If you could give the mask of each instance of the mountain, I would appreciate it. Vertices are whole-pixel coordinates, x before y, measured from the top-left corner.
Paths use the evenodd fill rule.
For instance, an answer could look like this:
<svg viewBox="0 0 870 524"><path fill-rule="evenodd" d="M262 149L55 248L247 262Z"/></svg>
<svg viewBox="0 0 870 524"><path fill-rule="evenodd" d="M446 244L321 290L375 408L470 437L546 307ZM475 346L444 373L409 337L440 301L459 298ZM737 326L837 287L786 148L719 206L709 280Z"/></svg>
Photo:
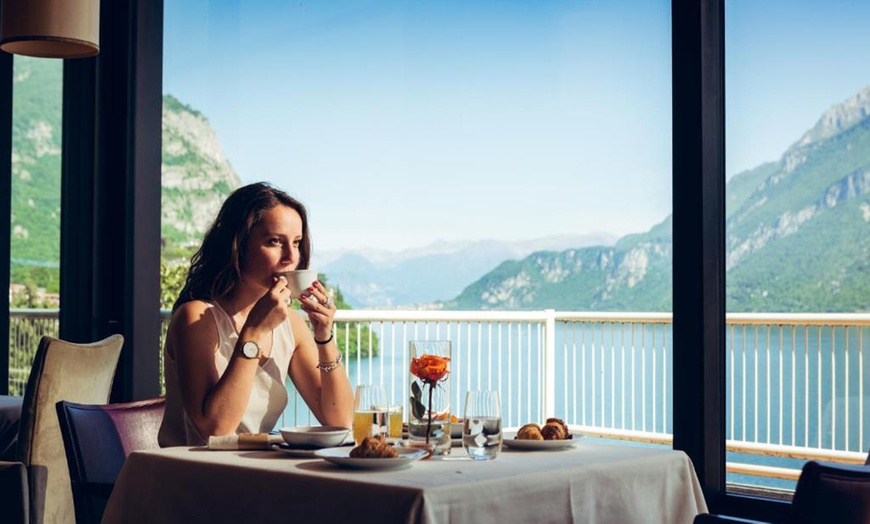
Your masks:
<svg viewBox="0 0 870 524"><path fill-rule="evenodd" d="M11 221L11 242L10 278L12 283L33 282L56 293L59 286L58 270L60 227L60 198L62 82L62 61L15 58L13 76L13 119Z"/></svg>
<svg viewBox="0 0 870 524"><path fill-rule="evenodd" d="M734 176L726 186L727 310L735 312L854 312L870 310L870 228L870 85L842 103L833 106L777 160ZM671 309L672 256L671 217L644 233L623 237L611 248L591 247L558 251L540 251L518 261L507 261L463 290L456 298L443 304L446 309L533 309L667 311Z"/></svg>
<svg viewBox="0 0 870 524"><path fill-rule="evenodd" d="M163 140L162 145L162 193L161 234L164 244L164 257L185 256L190 248L198 246L204 233L229 193L241 186L241 181L223 153L215 132L204 115L179 101L171 95L164 95L162 121Z"/></svg>
<svg viewBox="0 0 870 524"><path fill-rule="evenodd" d="M32 282L51 291L57 291L58 277L60 216L62 93L62 62L16 56L13 81L13 118L11 260L11 279L13 283ZM166 94L163 100L163 157L162 234L165 255L185 256L190 247L199 243L202 234L227 194L240 185L240 180L223 154L213 129L203 115Z"/></svg>
<svg viewBox="0 0 870 524"><path fill-rule="evenodd" d="M539 251L519 260L504 261L496 268L468 287L456 298L443 304L445 309L473 309L522 310L550 308L575 311L636 310L662 311L669 307L670 289L670 270L671 244L669 221L660 227L668 232L665 237L651 233L624 237L614 246L596 246L573 248L561 251Z"/></svg>
<svg viewBox="0 0 870 524"><path fill-rule="evenodd" d="M727 300L730 309L736 311L867 311L870 307L870 274L867 262L870 250L870 91L870 85L844 102L834 106L822 115L817 124L783 154L776 169L729 215L726 266L728 272Z"/></svg>
<svg viewBox="0 0 870 524"><path fill-rule="evenodd" d="M777 160L734 176L728 183L726 196L727 306L730 311L867 311L870 307L870 234L870 85L843 102L833 106ZM671 309L671 220L669 216L649 231L616 239L607 235L553 237L523 242L476 241L468 242L440 241L415 250L318 252L314 261L355 307L434 307L472 309L666 310ZM59 61L16 58L13 81L13 150L12 159L11 276L13 284L29 282L57 291L59 250L62 65ZM163 177L162 230L165 257L183 259L196 244L226 195L241 183L223 152L206 117L168 94L163 99Z"/></svg>
<svg viewBox="0 0 870 524"><path fill-rule="evenodd" d="M540 248L563 249L569 246L611 245L616 238L604 232L587 235L567 235L522 241L508 242L489 240L460 242L438 241L424 247L395 252L385 251L360 251L328 252L316 255L319 270L329 275L331 282L341 288L348 303L356 307L373 308L418 307L455 296L469 283L473 282L504 261L521 258Z"/></svg>
<svg viewBox="0 0 870 524"><path fill-rule="evenodd" d="M15 105L13 154L12 283L31 282L57 292L59 251L61 127L62 104L62 64L56 61L16 58L14 84ZM352 305L368 307L402 307L448 299L506 259L521 258L536 250L588 245L611 245L616 238L606 233L583 236L560 236L513 243L490 241L464 242L440 241L425 247L403 251L317 252L316 263L345 294ZM170 95L163 97L162 132L162 214L161 236L164 257L170 261L188 258L226 196L242 183L223 153L214 130L203 114Z"/></svg>

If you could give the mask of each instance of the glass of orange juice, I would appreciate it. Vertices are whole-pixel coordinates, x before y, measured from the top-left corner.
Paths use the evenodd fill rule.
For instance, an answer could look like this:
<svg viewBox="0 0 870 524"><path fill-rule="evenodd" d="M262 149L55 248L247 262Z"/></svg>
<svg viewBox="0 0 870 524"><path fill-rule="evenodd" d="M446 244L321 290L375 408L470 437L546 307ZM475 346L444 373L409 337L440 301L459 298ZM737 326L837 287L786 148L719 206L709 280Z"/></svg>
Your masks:
<svg viewBox="0 0 870 524"><path fill-rule="evenodd" d="M387 436L387 406L385 389L383 385L364 384L366 385L357 385L354 404L353 432L355 444L359 445L366 436Z"/></svg>
<svg viewBox="0 0 870 524"><path fill-rule="evenodd" d="M389 426L388 436L393 439L400 439L402 436L403 414L403 407L400 405L390 405L387 407L388 417L388 428Z"/></svg>

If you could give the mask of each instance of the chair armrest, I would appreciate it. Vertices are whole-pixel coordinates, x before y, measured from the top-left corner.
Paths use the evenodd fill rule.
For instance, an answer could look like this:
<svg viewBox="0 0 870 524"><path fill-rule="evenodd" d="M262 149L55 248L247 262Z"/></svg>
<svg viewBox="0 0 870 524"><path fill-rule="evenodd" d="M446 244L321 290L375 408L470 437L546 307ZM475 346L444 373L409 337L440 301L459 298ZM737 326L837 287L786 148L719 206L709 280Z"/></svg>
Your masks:
<svg viewBox="0 0 870 524"><path fill-rule="evenodd" d="M3 521L12 524L28 524L30 520L29 494L27 468L22 462L0 462L0 509L2 507Z"/></svg>

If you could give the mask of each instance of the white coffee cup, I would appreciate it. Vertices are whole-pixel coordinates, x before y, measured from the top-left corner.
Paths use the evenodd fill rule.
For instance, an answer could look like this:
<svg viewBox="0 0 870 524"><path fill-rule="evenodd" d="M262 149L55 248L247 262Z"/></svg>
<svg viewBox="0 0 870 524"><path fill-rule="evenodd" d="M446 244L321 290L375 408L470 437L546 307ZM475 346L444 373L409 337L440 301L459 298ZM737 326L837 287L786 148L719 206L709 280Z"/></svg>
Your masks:
<svg viewBox="0 0 870 524"><path fill-rule="evenodd" d="M309 295L308 290L317 279L317 270L306 269L304 270L296 270L279 273L279 275L284 277L287 281L287 285L291 292L292 298L299 299L304 295Z"/></svg>

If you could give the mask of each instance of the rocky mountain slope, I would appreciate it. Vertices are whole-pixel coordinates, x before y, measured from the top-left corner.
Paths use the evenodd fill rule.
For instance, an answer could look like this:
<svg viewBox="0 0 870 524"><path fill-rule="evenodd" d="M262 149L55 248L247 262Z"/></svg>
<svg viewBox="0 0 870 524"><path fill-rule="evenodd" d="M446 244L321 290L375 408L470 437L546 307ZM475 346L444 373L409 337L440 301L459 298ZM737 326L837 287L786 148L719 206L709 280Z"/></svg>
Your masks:
<svg viewBox="0 0 870 524"><path fill-rule="evenodd" d="M727 304L729 311L867 311L870 307L870 228L870 85L828 111L777 160L734 176L727 185ZM614 240L609 237L560 237L521 245L487 241L465 243L445 242L401 253L323 253L315 262L344 290L350 304L359 307L401 307L457 298L429 306L459 309L528 309L668 311L671 306L671 217L648 231ZM62 64L56 61L16 58L13 85L12 282L31 282L56 291L59 253ZM163 109L163 193L162 232L164 256L183 259L196 244L226 195L241 184L239 178L223 154L218 139L205 116L167 94Z"/></svg>
<svg viewBox="0 0 870 524"><path fill-rule="evenodd" d="M30 282L56 291L59 255L62 94L62 62L18 57L16 61L13 81L12 228L12 283ZM239 178L223 154L216 136L208 121L202 114L167 95L163 101L163 158L162 233L164 252L167 256L185 256L190 246L198 244L202 234L227 194L241 184Z"/></svg>
<svg viewBox="0 0 870 524"><path fill-rule="evenodd" d="M330 276L332 282L341 287L348 302L357 307L373 308L436 307L429 304L456 296L465 286L481 277L504 261L520 259L537 250L597 245L602 246L612 245L617 238L604 232L587 235L567 235L525 241L505 242L490 240L471 242L452 242L442 241L420 248L397 252L345 252L337 256L327 253L325 257L316 254L323 263L318 267Z"/></svg>
<svg viewBox="0 0 870 524"><path fill-rule="evenodd" d="M164 242L164 255L173 257L177 248L188 248L197 246L227 195L242 184L240 179L222 152L217 136L208 121L202 114L179 101L171 95L164 95L162 126L163 131L162 192L162 235Z"/></svg>
<svg viewBox="0 0 870 524"><path fill-rule="evenodd" d="M11 217L11 283L33 282L56 290L59 254L60 214L61 125L62 94L61 89L62 61L16 58L13 76L13 129Z"/></svg>

